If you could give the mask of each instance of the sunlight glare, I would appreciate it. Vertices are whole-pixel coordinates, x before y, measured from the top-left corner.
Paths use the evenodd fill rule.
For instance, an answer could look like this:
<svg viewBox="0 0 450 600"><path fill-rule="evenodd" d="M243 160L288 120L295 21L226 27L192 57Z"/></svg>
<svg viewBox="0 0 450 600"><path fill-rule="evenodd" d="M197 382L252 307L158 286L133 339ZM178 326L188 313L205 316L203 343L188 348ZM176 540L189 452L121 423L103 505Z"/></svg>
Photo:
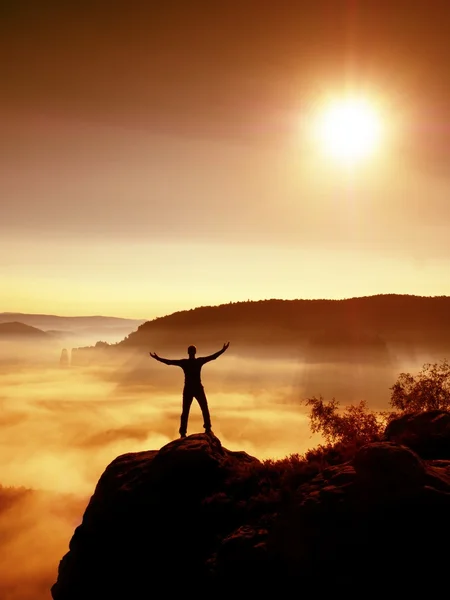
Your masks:
<svg viewBox="0 0 450 600"><path fill-rule="evenodd" d="M330 103L323 111L318 118L316 131L320 144L327 154L339 159L352 162L361 159L374 152L378 146L381 130L380 118L375 109L370 103L363 99L355 98L350 98Z"/></svg>

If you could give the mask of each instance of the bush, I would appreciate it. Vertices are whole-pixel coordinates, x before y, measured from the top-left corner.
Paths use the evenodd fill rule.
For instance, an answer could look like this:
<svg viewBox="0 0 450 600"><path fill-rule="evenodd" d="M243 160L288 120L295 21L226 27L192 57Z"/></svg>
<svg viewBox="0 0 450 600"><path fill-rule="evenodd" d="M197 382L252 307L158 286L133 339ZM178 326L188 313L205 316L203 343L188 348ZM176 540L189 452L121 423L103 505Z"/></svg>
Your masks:
<svg viewBox="0 0 450 600"><path fill-rule="evenodd" d="M392 391L390 403L392 407L401 413L418 412L441 409L442 410L450 410L450 365L445 358L441 363L425 364L420 372L415 377L408 373L401 373L397 381L390 389Z"/></svg>
<svg viewBox="0 0 450 600"><path fill-rule="evenodd" d="M339 402L334 398L326 403L322 396L305 399L305 404L311 407L310 416L310 425L312 433L321 433L328 444L335 444L339 442L346 444L364 444L381 439L388 418L387 413L375 412L368 409L365 401L361 401L358 405L347 405L343 412L339 412Z"/></svg>

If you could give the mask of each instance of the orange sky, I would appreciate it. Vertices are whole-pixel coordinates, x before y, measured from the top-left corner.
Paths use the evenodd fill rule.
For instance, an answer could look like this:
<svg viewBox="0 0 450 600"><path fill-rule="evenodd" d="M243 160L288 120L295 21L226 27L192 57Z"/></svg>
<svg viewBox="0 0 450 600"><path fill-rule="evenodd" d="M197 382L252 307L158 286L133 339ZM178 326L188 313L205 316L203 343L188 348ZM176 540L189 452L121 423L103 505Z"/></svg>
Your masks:
<svg viewBox="0 0 450 600"><path fill-rule="evenodd" d="M103 314L147 318L190 307L239 300L271 298L337 298L380 293L450 295L449 189L450 81L449 8L447 2L365 0L309 2L228 1L220 3L174 0L162 3L128 2L81 2L70 8L47 2L16 1L5 8L0 21L0 195L0 310L65 314ZM311 116L324 94L360 91L383 102L387 136L375 157L349 172L312 148L300 125Z"/></svg>

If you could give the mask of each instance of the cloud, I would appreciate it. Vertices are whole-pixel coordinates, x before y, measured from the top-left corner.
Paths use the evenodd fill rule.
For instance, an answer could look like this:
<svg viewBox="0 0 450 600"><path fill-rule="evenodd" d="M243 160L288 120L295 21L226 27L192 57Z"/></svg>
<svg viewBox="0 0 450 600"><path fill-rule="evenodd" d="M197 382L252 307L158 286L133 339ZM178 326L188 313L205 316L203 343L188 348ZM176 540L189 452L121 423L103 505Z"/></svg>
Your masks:
<svg viewBox="0 0 450 600"><path fill-rule="evenodd" d="M68 551L69 533L80 521L81 513L88 499L62 495L0 488L0 597L10 600L47 600L49 596L49 589L56 579L57 569L60 558Z"/></svg>
<svg viewBox="0 0 450 600"><path fill-rule="evenodd" d="M75 445L80 448L92 449L91 448L103 447L109 444L115 443L116 441L129 440L136 441L141 443L147 440L149 433L153 428L154 432L154 423L148 423L147 426L129 425L96 433L87 437L82 437Z"/></svg>

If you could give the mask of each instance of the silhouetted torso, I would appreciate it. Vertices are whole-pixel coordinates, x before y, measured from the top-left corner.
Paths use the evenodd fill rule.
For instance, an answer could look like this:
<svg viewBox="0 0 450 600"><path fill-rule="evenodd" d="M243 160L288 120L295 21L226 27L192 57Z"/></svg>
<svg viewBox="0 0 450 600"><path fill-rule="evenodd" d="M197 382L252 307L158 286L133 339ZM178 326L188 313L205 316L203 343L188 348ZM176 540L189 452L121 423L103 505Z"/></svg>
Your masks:
<svg viewBox="0 0 450 600"><path fill-rule="evenodd" d="M182 368L184 372L185 382L185 387L192 389L202 386L201 377L201 369L204 363L206 362L204 358L199 357L199 358L190 359L192 358L176 360L176 364Z"/></svg>

